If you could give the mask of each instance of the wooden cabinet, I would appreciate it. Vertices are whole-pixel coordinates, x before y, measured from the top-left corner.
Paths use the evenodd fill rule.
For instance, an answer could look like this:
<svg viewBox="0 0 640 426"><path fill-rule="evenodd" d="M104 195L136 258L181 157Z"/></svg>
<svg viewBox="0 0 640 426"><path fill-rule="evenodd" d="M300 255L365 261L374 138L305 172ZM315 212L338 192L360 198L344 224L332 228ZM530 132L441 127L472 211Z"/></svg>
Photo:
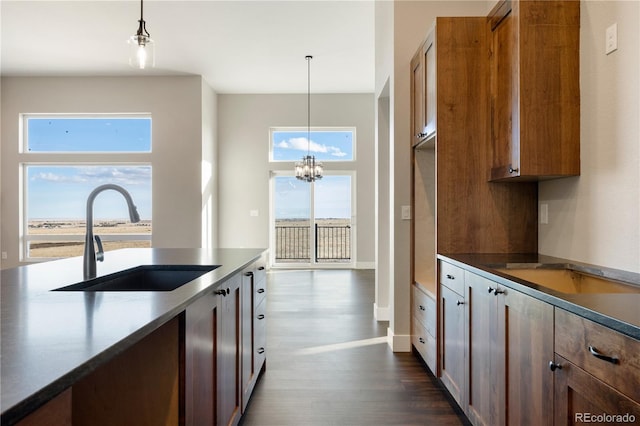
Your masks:
<svg viewBox="0 0 640 426"><path fill-rule="evenodd" d="M512 179L529 180L580 175L580 101L579 74L579 45L580 1L532 0L501 0L489 14L490 46L490 133L492 152L490 179L495 181Z"/></svg>
<svg viewBox="0 0 640 426"><path fill-rule="evenodd" d="M241 416L240 371L240 285L241 279L240 275L234 275L210 293L200 298L187 308L185 330L185 424L190 425L215 424L220 426L237 424Z"/></svg>
<svg viewBox="0 0 640 426"><path fill-rule="evenodd" d="M69 388L21 420L16 423L17 426L72 426L72 390Z"/></svg>
<svg viewBox="0 0 640 426"><path fill-rule="evenodd" d="M465 326L468 361L466 372L469 376L466 400L467 404L466 411L468 417L474 425L499 425L492 421L498 416L494 413L498 410L497 388L500 384L495 374L501 374L497 358L503 358L500 354L500 350L496 346L500 340L497 335L498 298L487 289L497 287L492 282L472 273L465 272L465 296L468 301L467 311L468 321Z"/></svg>
<svg viewBox="0 0 640 426"><path fill-rule="evenodd" d="M467 356L466 322L465 303L463 292L455 292L464 288L464 275L454 276L447 273L447 266L453 266L440 262L440 280L441 284L440 295L440 379L453 397L464 410L467 402L466 398L467 378L465 360ZM451 289L445 283L455 283Z"/></svg>
<svg viewBox="0 0 640 426"><path fill-rule="evenodd" d="M266 333L266 271L263 261L248 268L243 274L242 291L242 410L245 410L265 361Z"/></svg>
<svg viewBox="0 0 640 426"><path fill-rule="evenodd" d="M574 424L594 421L584 420L585 416L613 416L597 424L608 423L612 424L635 423L627 419L633 415L636 421L640 418L640 341L628 337L557 307L555 313L555 365L550 365L554 370L555 424Z"/></svg>
<svg viewBox="0 0 640 426"><path fill-rule="evenodd" d="M412 145L417 144L434 136L436 129L436 59L435 34L432 30L427 37L424 43L411 60L411 97L412 113L411 117L412 139Z"/></svg>
<svg viewBox="0 0 640 426"><path fill-rule="evenodd" d="M548 362L553 356L553 306L511 289L500 286L493 281L445 262L440 261L441 291L441 324L442 336L441 359L441 380L474 425L534 425L551 424L551 417L547 414L553 411L553 376L548 368ZM449 288L455 287L460 293Z"/></svg>
<svg viewBox="0 0 640 426"><path fill-rule="evenodd" d="M468 363L469 379L467 415L474 425L538 425L551 424L551 417L547 415L553 410L552 387L554 378L548 369L548 361L553 354L553 306L514 290L500 286L495 282L467 271L465 275L466 292L465 297L468 302Z"/></svg>
<svg viewBox="0 0 640 426"><path fill-rule="evenodd" d="M437 352L436 341L437 313L436 302L432 295L428 294L422 289L418 285L414 285L412 291L412 316L413 316L411 337L413 345L431 371L435 374L437 364L436 360Z"/></svg>
<svg viewBox="0 0 640 426"><path fill-rule="evenodd" d="M498 302L497 331L498 341L495 347L500 356L496 356L496 363L494 369L498 392L497 396L496 425L523 425L539 426L552 424L551 413L553 409L553 375L548 367L548 361L554 350L553 328L554 324L554 308L549 304L514 290L496 287L493 293Z"/></svg>

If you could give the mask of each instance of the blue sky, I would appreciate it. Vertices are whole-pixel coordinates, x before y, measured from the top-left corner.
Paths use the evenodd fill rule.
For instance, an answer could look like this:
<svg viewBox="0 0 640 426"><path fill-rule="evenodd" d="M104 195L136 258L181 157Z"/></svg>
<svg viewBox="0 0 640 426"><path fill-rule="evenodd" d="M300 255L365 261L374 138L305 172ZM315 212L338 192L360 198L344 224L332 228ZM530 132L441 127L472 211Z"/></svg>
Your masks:
<svg viewBox="0 0 640 426"><path fill-rule="evenodd" d="M96 165L76 166L68 165L27 165L24 178L27 184L27 219L84 219L86 215L86 200L91 191L100 185L107 183L118 184L130 192L142 219L151 219L151 182L151 166L121 165ZM138 117L86 118L29 117L26 152L47 152L149 152L151 148L151 119ZM114 191L106 191L96 198L94 206L94 218L99 219L124 219L129 217L126 203L121 194Z"/></svg>
<svg viewBox="0 0 640 426"><path fill-rule="evenodd" d="M122 165L27 165L26 170L28 219L84 219L86 215L86 199L93 189L105 183L114 183L122 186L131 193L142 219L151 219L152 170L150 166ZM149 152L151 148L151 118L80 118L28 117L28 152ZM350 176L326 176L315 184L315 217L320 218L351 218L351 203ZM310 184L291 177L278 177L276 181L276 218L308 218L310 207ZM311 136L311 154L324 162L353 160L353 131L312 131ZM274 131L273 152L274 160L287 161L296 161L307 154L307 131ZM99 219L125 219L129 216L125 201L120 194L114 191L106 191L98 196L94 205L94 218Z"/></svg>
<svg viewBox="0 0 640 426"><path fill-rule="evenodd" d="M307 131L294 131L272 130L273 148L272 156L274 161L295 161L299 160L309 152L319 160L324 161L353 161L353 132L344 130L328 131L316 131L312 130L310 136L311 144L308 144L308 136Z"/></svg>

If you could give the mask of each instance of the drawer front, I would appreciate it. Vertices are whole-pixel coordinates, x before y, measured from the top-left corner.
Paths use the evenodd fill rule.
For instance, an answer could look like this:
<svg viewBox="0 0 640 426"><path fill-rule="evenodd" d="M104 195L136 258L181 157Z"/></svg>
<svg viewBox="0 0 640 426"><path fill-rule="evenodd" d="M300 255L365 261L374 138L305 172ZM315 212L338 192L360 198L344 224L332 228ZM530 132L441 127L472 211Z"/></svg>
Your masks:
<svg viewBox="0 0 640 426"><path fill-rule="evenodd" d="M258 305L265 299L266 295L266 270L264 266L259 265L254 272L254 306Z"/></svg>
<svg viewBox="0 0 640 426"><path fill-rule="evenodd" d="M428 333L425 327L418 321L414 319L412 326L412 343L418 352L432 372L436 372L436 342L435 337Z"/></svg>
<svg viewBox="0 0 640 426"><path fill-rule="evenodd" d="M452 290L460 295L464 295L464 271L463 269L446 262L440 261L439 264L440 268L439 277L440 283L446 286Z"/></svg>
<svg viewBox="0 0 640 426"><path fill-rule="evenodd" d="M257 306L255 310L254 327L254 362L255 362L254 366L256 373L260 370L266 358L266 301Z"/></svg>
<svg viewBox="0 0 640 426"><path fill-rule="evenodd" d="M556 307L555 312L555 352L586 371L637 402L640 402L640 346L640 342L596 323Z"/></svg>
<svg viewBox="0 0 640 426"><path fill-rule="evenodd" d="M431 336L436 336L436 301L420 290L417 286L413 286L413 311L414 319L418 320Z"/></svg>

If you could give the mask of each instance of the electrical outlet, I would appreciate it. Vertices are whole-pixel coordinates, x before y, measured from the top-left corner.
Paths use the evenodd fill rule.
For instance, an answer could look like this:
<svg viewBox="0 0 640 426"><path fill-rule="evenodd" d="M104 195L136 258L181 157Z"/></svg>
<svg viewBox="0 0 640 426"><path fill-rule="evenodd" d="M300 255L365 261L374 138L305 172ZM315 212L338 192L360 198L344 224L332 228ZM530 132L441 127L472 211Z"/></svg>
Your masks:
<svg viewBox="0 0 640 426"><path fill-rule="evenodd" d="M614 23L606 29L606 36L605 34L606 39L605 52L607 55L617 50L617 23Z"/></svg>
<svg viewBox="0 0 640 426"><path fill-rule="evenodd" d="M251 217L258 217L259 215L259 210L257 209L253 209L252 211L251 209L249 213Z"/></svg>
<svg viewBox="0 0 640 426"><path fill-rule="evenodd" d="M4 250L1 254L1 258L4 260L8 259L8 253L5 251Z"/></svg>

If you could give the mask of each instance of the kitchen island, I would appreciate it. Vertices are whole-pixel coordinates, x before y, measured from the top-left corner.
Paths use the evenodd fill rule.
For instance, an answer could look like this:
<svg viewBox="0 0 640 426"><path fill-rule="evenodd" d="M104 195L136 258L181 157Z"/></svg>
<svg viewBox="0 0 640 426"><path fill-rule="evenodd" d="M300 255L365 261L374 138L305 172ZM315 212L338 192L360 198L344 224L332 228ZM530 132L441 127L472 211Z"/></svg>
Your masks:
<svg viewBox="0 0 640 426"><path fill-rule="evenodd" d="M215 293L220 285L239 275L254 276L246 269L256 264L265 251L261 249L125 249L106 253L104 262L98 264L98 278L142 265L219 265L217 268L172 291L116 291L110 292L56 291L52 290L83 281L82 258L73 258L25 266L1 271L1 394L2 424L12 425L127 351L170 322L176 322L176 338L184 340L185 312L198 301ZM179 375L183 381L190 362L185 355L185 342L180 342L176 352ZM189 387L180 382L178 402L180 418L188 411L183 395L190 395Z"/></svg>

